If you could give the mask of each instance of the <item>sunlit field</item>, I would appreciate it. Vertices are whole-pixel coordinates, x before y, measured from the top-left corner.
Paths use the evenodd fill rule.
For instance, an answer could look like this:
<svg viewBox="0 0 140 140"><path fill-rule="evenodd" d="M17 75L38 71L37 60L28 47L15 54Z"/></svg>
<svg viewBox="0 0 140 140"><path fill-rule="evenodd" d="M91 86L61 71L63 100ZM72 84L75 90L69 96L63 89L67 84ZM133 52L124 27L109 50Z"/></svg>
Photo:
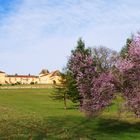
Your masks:
<svg viewBox="0 0 140 140"><path fill-rule="evenodd" d="M134 115L123 110L120 110L120 104L124 102L120 97L115 100L110 107L107 108L100 116L100 117L88 119L78 110L76 105L69 101L68 102L68 109L64 111L63 101L52 100L51 96L54 91L53 87L46 89L0 89L0 140L140 140L140 120L135 118Z"/></svg>

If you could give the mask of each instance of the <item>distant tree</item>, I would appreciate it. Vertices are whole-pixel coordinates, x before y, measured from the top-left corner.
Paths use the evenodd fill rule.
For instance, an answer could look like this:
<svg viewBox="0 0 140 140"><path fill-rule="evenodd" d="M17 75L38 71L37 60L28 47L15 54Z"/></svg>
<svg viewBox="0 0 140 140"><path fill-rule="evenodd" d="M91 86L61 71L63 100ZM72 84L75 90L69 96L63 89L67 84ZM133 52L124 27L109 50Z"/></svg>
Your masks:
<svg viewBox="0 0 140 140"><path fill-rule="evenodd" d="M128 51L131 43L133 41L134 35L130 35L132 36L129 38L127 38L126 43L123 48L122 48L120 52L120 56L125 59L128 55Z"/></svg>
<svg viewBox="0 0 140 140"><path fill-rule="evenodd" d="M34 82L30 82L31 85L34 85L36 83Z"/></svg>
<svg viewBox="0 0 140 140"><path fill-rule="evenodd" d="M98 71L98 72L102 73L100 72L104 72L108 71L115 66L116 63L119 56L120 55L116 52L118 51L113 50L103 46L99 46L101 47L97 47L91 48L92 57L93 57L96 67Z"/></svg>
<svg viewBox="0 0 140 140"><path fill-rule="evenodd" d="M77 40L77 45L75 49L71 51L71 55L77 53L75 52L79 52L86 55L90 54L91 52L90 48L85 48L85 44L83 40L81 39L83 38L79 38L78 42Z"/></svg>
<svg viewBox="0 0 140 140"><path fill-rule="evenodd" d="M41 74L48 74L50 72L46 69L42 69L40 73Z"/></svg>

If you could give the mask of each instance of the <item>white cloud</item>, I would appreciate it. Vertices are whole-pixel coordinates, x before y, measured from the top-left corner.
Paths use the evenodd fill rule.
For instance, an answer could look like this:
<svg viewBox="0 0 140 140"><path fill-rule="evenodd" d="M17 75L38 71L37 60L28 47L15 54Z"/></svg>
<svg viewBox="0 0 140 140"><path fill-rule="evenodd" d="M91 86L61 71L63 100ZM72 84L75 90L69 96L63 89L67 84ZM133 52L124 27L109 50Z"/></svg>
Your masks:
<svg viewBox="0 0 140 140"><path fill-rule="evenodd" d="M77 0L73 1L69 0L62 1L58 0L25 0L20 4L16 5L17 11L10 14L7 18L3 19L3 23L0 28L0 68L10 73L15 72L28 73L30 72L37 73L39 69L45 67L51 70L56 69L61 69L65 65L66 61L71 49L75 47L76 41L79 37L83 37L87 45L87 46L104 45L111 48L118 50L122 47L125 42L125 40L132 32L136 32L140 26L140 13L139 8L140 2L137 0L132 2L128 0L119 0L115 1L107 0Z"/></svg>

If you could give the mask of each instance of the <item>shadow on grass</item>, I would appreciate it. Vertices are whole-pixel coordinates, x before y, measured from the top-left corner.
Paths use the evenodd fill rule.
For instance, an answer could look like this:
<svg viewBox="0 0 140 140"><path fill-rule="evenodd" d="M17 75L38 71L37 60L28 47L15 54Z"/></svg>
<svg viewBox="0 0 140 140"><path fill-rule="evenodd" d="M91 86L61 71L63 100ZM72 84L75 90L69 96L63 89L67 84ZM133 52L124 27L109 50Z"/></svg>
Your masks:
<svg viewBox="0 0 140 140"><path fill-rule="evenodd" d="M35 140L43 140L47 139L52 140L112 140L116 139L114 140L127 140L133 138L131 139L139 140L140 136L139 132L140 130L140 122L136 123L130 123L126 121L123 121L115 119L95 118L91 119L87 119L81 116L66 116L62 117L50 117L43 119L36 118L32 117L22 118L23 117L14 120L14 119L5 120L5 122L0 122L0 126L1 130L0 135L0 139L3 140L8 138L11 140L22 139L22 140L26 139Z"/></svg>
<svg viewBox="0 0 140 140"><path fill-rule="evenodd" d="M113 139L114 137L119 140L122 138L122 140L124 140L123 136L127 137L125 138L127 139L131 137L135 138L135 139L139 140L140 136L139 131L140 133L140 122L134 123L133 124L126 121L123 121L115 119L106 119L102 118L88 119L79 117L75 118L66 117L62 118L49 118L54 122L56 122L57 119L58 123L55 124L56 130L55 132L56 136L66 133L69 139L79 139L84 138L92 140L95 139L100 139L104 140L109 139ZM60 128L59 130L56 128ZM66 139L67 137L63 138Z"/></svg>
<svg viewBox="0 0 140 140"><path fill-rule="evenodd" d="M97 126L96 131L101 132L99 133L114 134L118 134L116 135L128 132L132 132L136 133L140 131L140 122L134 123L123 121L115 119L102 119L104 118L98 120L98 128Z"/></svg>

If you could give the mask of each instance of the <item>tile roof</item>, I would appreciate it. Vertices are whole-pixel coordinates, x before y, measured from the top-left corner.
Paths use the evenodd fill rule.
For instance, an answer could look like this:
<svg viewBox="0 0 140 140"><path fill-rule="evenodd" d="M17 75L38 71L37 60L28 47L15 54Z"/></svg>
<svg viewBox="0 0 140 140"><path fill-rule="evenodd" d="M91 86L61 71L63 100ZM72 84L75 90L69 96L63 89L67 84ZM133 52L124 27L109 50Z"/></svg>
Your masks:
<svg viewBox="0 0 140 140"><path fill-rule="evenodd" d="M60 76L60 72L61 71L58 70L54 71L50 73L50 77L56 76Z"/></svg>
<svg viewBox="0 0 140 140"><path fill-rule="evenodd" d="M0 71L0 73L4 73L6 72Z"/></svg>
<svg viewBox="0 0 140 140"><path fill-rule="evenodd" d="M56 76L60 76L60 72L61 71L58 70L54 71L50 73L41 75L40 77L43 77L47 75L50 77Z"/></svg>

